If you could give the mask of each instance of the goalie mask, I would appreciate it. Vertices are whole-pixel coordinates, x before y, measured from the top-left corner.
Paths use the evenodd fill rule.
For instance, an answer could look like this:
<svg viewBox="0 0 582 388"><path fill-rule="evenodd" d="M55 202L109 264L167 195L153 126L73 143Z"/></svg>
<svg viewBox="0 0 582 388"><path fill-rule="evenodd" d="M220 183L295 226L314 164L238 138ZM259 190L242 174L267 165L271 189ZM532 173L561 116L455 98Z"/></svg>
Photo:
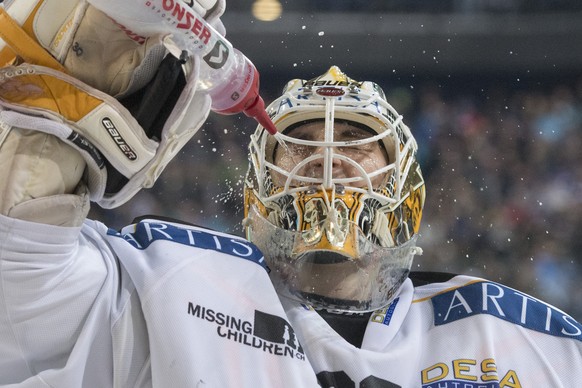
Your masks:
<svg viewBox="0 0 582 388"><path fill-rule="evenodd" d="M277 136L271 136L260 125L252 136L249 151L250 166L245 181L245 228L248 238L261 249L271 270L271 277L280 294L320 308L342 311L370 311L386 306L408 276L414 255L420 250L416 245L425 195L424 183L416 157L417 145L409 129L391 105L386 102L383 91L374 82L358 82L349 78L336 67L331 67L324 75L308 81L295 79L288 83L283 94L267 108L278 131Z"/></svg>

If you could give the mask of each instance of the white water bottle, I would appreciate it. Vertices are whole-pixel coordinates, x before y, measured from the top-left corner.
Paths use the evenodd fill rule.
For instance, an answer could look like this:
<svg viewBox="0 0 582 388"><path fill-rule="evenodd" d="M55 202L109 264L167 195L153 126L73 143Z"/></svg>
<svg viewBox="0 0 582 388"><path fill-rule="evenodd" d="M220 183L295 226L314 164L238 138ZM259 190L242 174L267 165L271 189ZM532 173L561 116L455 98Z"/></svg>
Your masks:
<svg viewBox="0 0 582 388"><path fill-rule="evenodd" d="M264 102L258 93L259 77L257 69L249 59L236 49L220 34L188 5L181 0L87 0L93 6L108 15L133 33L148 37L156 34L171 35L171 40L179 49L202 59L198 84L198 88L207 92L212 98L212 110L221 114L234 114L242 112L256 120L273 135L277 132L275 127L265 110Z"/></svg>

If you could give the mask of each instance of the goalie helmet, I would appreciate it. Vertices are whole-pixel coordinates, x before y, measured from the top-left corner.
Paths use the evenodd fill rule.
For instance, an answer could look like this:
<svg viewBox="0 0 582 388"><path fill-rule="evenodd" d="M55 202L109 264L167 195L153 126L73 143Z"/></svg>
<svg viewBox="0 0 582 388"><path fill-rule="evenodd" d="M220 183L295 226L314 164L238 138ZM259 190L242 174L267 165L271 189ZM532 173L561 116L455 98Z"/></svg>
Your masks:
<svg viewBox="0 0 582 388"><path fill-rule="evenodd" d="M263 127L258 126L249 146L249 167L245 181L245 229L248 239L261 249L270 268L272 279L280 294L320 308L341 311L370 311L386 306L408 276L414 255L420 251L416 244L425 196L424 181L416 158L417 144L402 118L387 101L381 88L373 82L358 82L348 77L334 66L321 76L311 80L292 79L284 88L283 95L270 104L268 111L278 131L276 136L270 136ZM370 163L369 151L374 145L385 154ZM339 128L350 128L360 135L344 137ZM338 164L344 164L351 174L339 173ZM291 163L285 163L285 154L295 155Z"/></svg>

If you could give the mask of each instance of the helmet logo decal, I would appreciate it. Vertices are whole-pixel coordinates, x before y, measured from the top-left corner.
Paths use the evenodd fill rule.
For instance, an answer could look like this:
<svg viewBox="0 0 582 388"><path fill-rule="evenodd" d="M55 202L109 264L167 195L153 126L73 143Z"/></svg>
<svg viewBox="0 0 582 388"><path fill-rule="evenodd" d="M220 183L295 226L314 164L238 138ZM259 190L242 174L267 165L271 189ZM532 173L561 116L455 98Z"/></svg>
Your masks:
<svg viewBox="0 0 582 388"><path fill-rule="evenodd" d="M376 199L368 198L363 201L363 205L361 213L358 218L358 225L366 237L368 237L372 241L376 242L375 236L371 233L373 225L375 221L376 211L382 206L380 202Z"/></svg>
<svg viewBox="0 0 582 388"><path fill-rule="evenodd" d="M309 244L315 244L320 242L324 235L330 244L337 247L343 246L349 230L348 220L349 208L341 199L335 199L331 208L328 208L323 198L312 198L305 203L304 215L301 230L303 230L302 236L305 242Z"/></svg>
<svg viewBox="0 0 582 388"><path fill-rule="evenodd" d="M323 96L330 97L334 97L343 96L345 93L343 89L332 87L323 87L322 88L318 88L315 92L320 95Z"/></svg>
<svg viewBox="0 0 582 388"><path fill-rule="evenodd" d="M409 197L405 200L404 205L409 209L410 215L408 218L412 221L412 228L414 233L418 233L422 216L422 211L424 202L425 190L424 186L420 186L419 188L413 191Z"/></svg>

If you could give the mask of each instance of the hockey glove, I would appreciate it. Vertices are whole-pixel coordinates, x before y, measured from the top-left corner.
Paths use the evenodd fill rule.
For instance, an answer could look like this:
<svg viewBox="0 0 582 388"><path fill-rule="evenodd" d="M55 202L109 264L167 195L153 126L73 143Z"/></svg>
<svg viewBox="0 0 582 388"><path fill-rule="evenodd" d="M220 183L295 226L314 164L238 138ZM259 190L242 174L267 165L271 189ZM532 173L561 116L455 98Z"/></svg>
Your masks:
<svg viewBox="0 0 582 388"><path fill-rule="evenodd" d="M0 72L0 120L7 126L42 132L56 136L79 151L87 163L87 180L91 200L107 208L119 206L128 200L143 187L151 187L168 163L206 120L210 107L210 99L205 95L195 93L199 64L191 58L175 58L168 55L160 37L141 38L129 34L112 20L83 1L63 0L5 0L5 9L0 8L0 60L7 64ZM218 18L224 10L224 0L214 1L196 2L196 7L205 6L207 17L218 29L222 28Z"/></svg>

